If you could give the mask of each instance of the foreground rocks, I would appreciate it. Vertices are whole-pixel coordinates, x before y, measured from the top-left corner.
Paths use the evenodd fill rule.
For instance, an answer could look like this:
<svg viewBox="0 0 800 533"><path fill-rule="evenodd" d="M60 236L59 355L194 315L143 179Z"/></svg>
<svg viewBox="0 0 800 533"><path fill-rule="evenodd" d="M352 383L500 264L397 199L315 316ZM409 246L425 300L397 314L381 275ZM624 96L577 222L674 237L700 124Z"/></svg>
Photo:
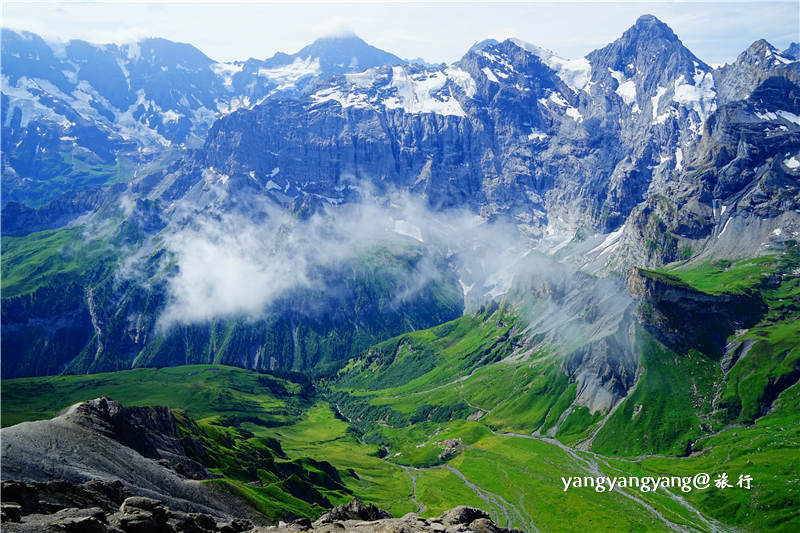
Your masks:
<svg viewBox="0 0 800 533"><path fill-rule="evenodd" d="M245 519L222 520L206 513L188 513L171 509L159 500L140 496L128 496L115 508L111 508L116 497L128 493L120 483L97 481L73 487L78 500L95 495L97 506L79 507L63 507L65 495L46 484L39 485L19 482L3 482L2 528L3 532L25 532L124 533L235 533L254 530L253 522ZM54 493L57 501L61 499L62 504L56 503L53 498Z"/></svg>
<svg viewBox="0 0 800 533"><path fill-rule="evenodd" d="M483 510L462 506L449 510L434 518L423 518L412 512L400 518L393 518L385 511L373 505L366 504L355 498L349 504L337 506L313 523L302 519L289 524L283 523L276 526L257 528L253 532L264 533L287 533L305 531L316 533L338 533L347 532L370 533L402 533L425 532L454 533L509 533L516 531L498 527Z"/></svg>
<svg viewBox="0 0 800 533"><path fill-rule="evenodd" d="M393 518L384 510L356 499L345 505L337 506L313 523L307 518L301 518L289 523L281 522L277 526L257 527L248 519L221 520L205 513L187 513L171 509L159 500L138 496L126 496L117 509L109 509L115 497L125 493L121 484L96 481L90 488L85 485L75 487L76 498L83 499L93 492L98 496L98 505L85 507L62 507L49 496L54 491L41 490L33 484L10 482L3 483L2 530L9 533L50 533L61 532L86 533L259 533L275 532L295 533L306 531L310 533L376 532L505 533L511 531L496 526L484 511L462 506L446 511L440 517L426 519L410 513L400 518Z"/></svg>

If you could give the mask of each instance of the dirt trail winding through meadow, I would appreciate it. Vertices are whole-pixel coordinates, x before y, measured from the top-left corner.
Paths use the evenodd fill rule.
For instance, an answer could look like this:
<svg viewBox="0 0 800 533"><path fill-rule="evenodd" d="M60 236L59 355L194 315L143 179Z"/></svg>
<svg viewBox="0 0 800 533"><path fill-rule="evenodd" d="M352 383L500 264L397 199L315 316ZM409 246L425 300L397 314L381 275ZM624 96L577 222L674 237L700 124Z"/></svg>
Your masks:
<svg viewBox="0 0 800 533"><path fill-rule="evenodd" d="M593 477L607 476L599 468L598 461L602 461L607 468L615 470L608 462L609 458L589 451L580 450L591 458L580 457L576 450L553 438L508 432L504 433L491 432L496 435L501 436L541 440L557 446L575 460L576 464L580 465ZM670 529L684 533L690 533L703 530L692 527L687 527L676 523L663 516L657 509L640 498L615 487L614 491L636 503L649 511ZM685 508L697 517L710 531L722 533L728 530L720 524L708 519L694 507L683 499L664 488L662 488L668 497Z"/></svg>
<svg viewBox="0 0 800 533"><path fill-rule="evenodd" d="M417 500L416 489L416 477L411 472L442 469L450 471L455 475L482 500L486 503L494 522L500 525L500 512L505 519L507 527L511 527L516 519L528 532L539 533L537 529L530 518L522 515L528 515L515 506L507 502L504 498L469 481L463 473L453 466L447 465L439 465L419 468L403 465L399 465L404 469L411 479L412 491L411 501L418 507L420 513L426 510L425 506ZM391 464L398 466L397 464L387 461Z"/></svg>
<svg viewBox="0 0 800 533"><path fill-rule="evenodd" d="M416 476L411 472L411 467L405 466L401 466L408 475L411 481L412 487L412 494L410 498L412 502L418 507L417 513L419 514L423 513L427 508L427 507L418 501L417 497Z"/></svg>

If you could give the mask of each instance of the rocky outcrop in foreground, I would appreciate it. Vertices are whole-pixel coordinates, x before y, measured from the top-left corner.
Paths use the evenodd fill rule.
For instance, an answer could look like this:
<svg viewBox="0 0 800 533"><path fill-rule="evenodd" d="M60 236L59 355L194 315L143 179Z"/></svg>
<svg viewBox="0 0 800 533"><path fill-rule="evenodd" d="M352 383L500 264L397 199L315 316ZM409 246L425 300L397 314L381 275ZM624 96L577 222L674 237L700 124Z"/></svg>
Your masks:
<svg viewBox="0 0 800 533"><path fill-rule="evenodd" d="M96 480L79 485L64 481L57 481L45 483L2 482L2 530L11 533L17 532L46 533L55 532L94 533L198 533L215 532L234 533L254 530L253 522L245 519L228 519L223 521L207 513L189 513L172 509L159 500L140 496L131 496L127 488L119 481L107 482Z"/></svg>
<svg viewBox="0 0 800 533"><path fill-rule="evenodd" d="M345 531L364 533L392 532L397 533L428 532L455 533L509 533L517 531L498 527L484 511L466 506L460 506L449 510L434 518L423 518L414 513L409 513L400 518L391 518L389 514L373 505L367 505L355 499L348 504L336 507L313 523L298 521L292 524L280 524L276 526L257 529L258 532L288 532L302 530L317 533L338 533Z"/></svg>
<svg viewBox="0 0 800 533"><path fill-rule="evenodd" d="M393 518L384 510L356 499L345 505L337 506L313 523L308 518L301 518L289 523L280 522L277 526L256 527L247 519L218 520L206 513L187 513L171 509L159 500L137 496L126 496L117 509L109 509L115 500L127 494L121 483L96 481L76 486L65 482L35 483L3 482L2 530L11 533L46 533L55 532L94 533L253 533L284 532L340 533L350 531L364 533L382 532L501 533L511 531L496 526L484 511L462 506L446 511L439 517L426 519L410 513L400 518ZM65 501L83 501L88 507L62 507Z"/></svg>

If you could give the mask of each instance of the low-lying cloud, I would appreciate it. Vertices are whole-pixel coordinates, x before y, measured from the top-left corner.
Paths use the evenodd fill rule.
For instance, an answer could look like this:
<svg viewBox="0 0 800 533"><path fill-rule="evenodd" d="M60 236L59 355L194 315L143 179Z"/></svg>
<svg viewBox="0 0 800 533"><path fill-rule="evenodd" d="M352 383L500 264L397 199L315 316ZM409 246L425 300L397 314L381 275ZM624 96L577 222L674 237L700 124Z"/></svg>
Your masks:
<svg viewBox="0 0 800 533"><path fill-rule="evenodd" d="M165 246L174 265L167 287L168 303L159 320L161 327L204 322L213 319L234 316L257 318L274 301L293 289L310 287L324 291L328 288L318 275L319 269L355 257L377 247L415 246L441 258L458 276L468 302L472 306L509 288L514 265L526 250L512 224L490 223L467 211L433 212L420 200L403 193L396 193L383 200L366 200L360 203L328 208L302 221L277 207L271 207L262 221L235 214L207 215L195 216L188 226L164 236ZM406 287L422 287L443 265L423 260L416 264L414 275Z"/></svg>

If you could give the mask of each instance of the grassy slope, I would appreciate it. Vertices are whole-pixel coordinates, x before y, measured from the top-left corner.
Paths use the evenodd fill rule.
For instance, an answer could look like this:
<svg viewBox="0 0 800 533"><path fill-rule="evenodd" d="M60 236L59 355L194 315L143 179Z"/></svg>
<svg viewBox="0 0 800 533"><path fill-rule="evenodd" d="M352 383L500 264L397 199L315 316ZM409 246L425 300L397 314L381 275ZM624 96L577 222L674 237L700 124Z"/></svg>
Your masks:
<svg viewBox="0 0 800 533"><path fill-rule="evenodd" d="M690 444L710 426L708 418L711 407L715 381L721 377L720 365L696 351L681 355L676 354L654 340L649 333L639 329L637 336L637 351L641 354L644 371L636 388L618 408L598 433L591 449L606 455L639 455L655 451L671 455L682 455Z"/></svg>
<svg viewBox="0 0 800 533"><path fill-rule="evenodd" d="M679 266L668 273L694 288L711 294L732 293L758 293L769 309L761 321L733 342L753 342L746 355L740 358L726 376L719 404L721 421L725 423L742 422L748 423L764 413L764 408L771 403L779 392L800 379L800 278L800 245L789 245L785 252L777 255L738 261L719 260L693 267Z"/></svg>
<svg viewBox="0 0 800 533"><path fill-rule="evenodd" d="M391 425L398 426L425 420L436 420L436 407L457 408L454 413L462 418L469 414L483 413L482 421L500 430L530 432L555 421L571 402L575 394L575 389L553 359L542 352L522 361L504 360L521 346L519 320L516 312L509 306L495 306L471 314L429 330L413 332L375 346L362 357L354 359L340 372L340 376L333 386L334 391L347 393L353 406L341 406L356 412L369 410L377 416L388 415ZM392 429L365 424L364 431L374 431L389 438Z"/></svg>
<svg viewBox="0 0 800 533"><path fill-rule="evenodd" d="M43 288L75 282L89 278L113 258L104 248L105 243L96 241L84 243L84 227L76 227L42 231L22 237L2 237L2 287L3 299L32 294Z"/></svg>
<svg viewBox="0 0 800 533"><path fill-rule="evenodd" d="M637 350L642 356L644 372L635 390L610 418L594 440L593 449L603 454L637 456L649 453L665 454L664 463L679 473L697 473L700 464L705 469L738 468L737 457L756 473L763 473L760 489L751 493L728 491L693 493L688 499L703 512L721 521L758 530L770 530L757 521L788 530L798 525L798 515L789 510L798 503L790 486L800 460L789 451L800 443L795 432L783 432L775 425L788 426L792 419L787 408L773 410L764 418L765 406L797 379L800 350L800 283L797 273L800 257L795 246L780 255L741 261L723 261L653 273L670 282L712 294L758 293L769 309L761 322L732 341L753 341L751 349L726 375L718 362L697 351L676 355L641 329L637 334ZM525 432L548 429L574 398L574 388L547 354L536 354L523 362L495 362L483 356L490 340L514 338L513 318L507 311L471 315L442 326L388 341L350 363L335 386L346 392L353 403L348 412L368 440L387 446L392 462L422 467L442 463L442 439L460 436L468 451L483 440L464 426L472 423L457 419L444 423L433 421L408 425L422 406L468 403L473 413L483 411L481 422L497 429ZM559 427L558 439L570 445L588 434L598 419L576 409ZM752 432L751 444L736 450L736 429L726 429L716 438L702 437L731 423L752 423L742 431ZM650 495L647 501L693 522L692 513L662 495ZM658 467L657 456L635 462L642 472L672 473L667 467ZM798 386L785 390L776 405L782 405ZM680 459L691 443L693 456ZM452 465L468 453L449 460ZM768 441L773 451L763 454ZM388 374L400 377L389 381Z"/></svg>
<svg viewBox="0 0 800 533"><path fill-rule="evenodd" d="M302 402L271 393L270 388L288 387L291 394L299 393L300 385L277 380L238 368L198 365L156 369L141 369L93 375L60 376L4 380L2 390L2 426L8 426L22 421L48 418L67 406L103 395L111 397L125 405L163 405L184 410L196 420L226 414L256 416L272 423L286 423L296 420L302 413ZM265 384L259 383L259 377Z"/></svg>
<svg viewBox="0 0 800 533"><path fill-rule="evenodd" d="M800 526L800 495L796 474L800 468L800 457L797 452L800 435L800 427L797 423L797 414L800 407L800 385L795 385L781 394L771 413L749 426L734 426L700 439L695 446L695 452L689 457L648 456L634 460L606 459L601 462L603 471L609 475L648 475L691 476L705 472L715 477L726 472L733 487L678 493L692 505L723 522L736 525L748 531L783 532L797 531ZM736 486L739 474L750 474L753 479L751 491Z"/></svg>

